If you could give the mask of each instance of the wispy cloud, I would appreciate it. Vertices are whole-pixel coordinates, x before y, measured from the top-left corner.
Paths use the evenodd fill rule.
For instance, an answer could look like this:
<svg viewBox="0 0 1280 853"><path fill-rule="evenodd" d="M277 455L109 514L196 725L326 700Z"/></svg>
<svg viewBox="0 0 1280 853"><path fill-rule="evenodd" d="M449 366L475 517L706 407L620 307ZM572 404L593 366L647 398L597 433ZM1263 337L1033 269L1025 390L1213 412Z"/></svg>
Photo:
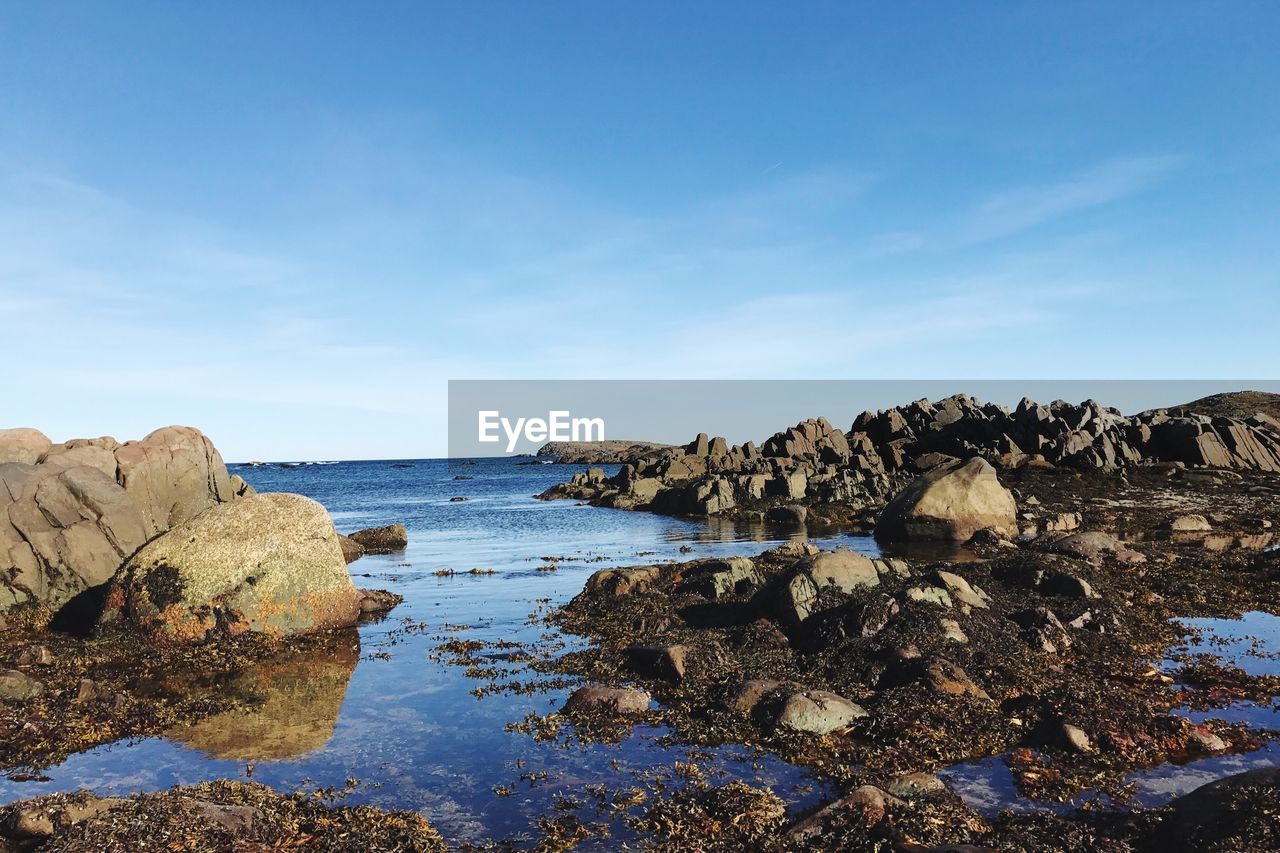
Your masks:
<svg viewBox="0 0 1280 853"><path fill-rule="evenodd" d="M960 221L956 230L957 241L964 243L976 243L1020 233L1055 219L1117 201L1151 188L1184 162L1183 156L1166 155L1111 160L1060 181L998 192L980 204Z"/></svg>

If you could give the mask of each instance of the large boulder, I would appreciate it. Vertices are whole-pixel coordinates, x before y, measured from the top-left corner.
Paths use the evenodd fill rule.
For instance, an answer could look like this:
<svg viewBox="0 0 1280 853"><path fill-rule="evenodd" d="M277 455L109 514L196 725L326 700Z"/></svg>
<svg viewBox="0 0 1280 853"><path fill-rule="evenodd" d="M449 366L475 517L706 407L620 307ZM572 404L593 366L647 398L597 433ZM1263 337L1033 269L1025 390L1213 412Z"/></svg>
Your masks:
<svg viewBox="0 0 1280 853"><path fill-rule="evenodd" d="M51 445L50 439L38 430L30 428L13 428L9 429L0 429L0 464L9 463L35 464L40 457Z"/></svg>
<svg viewBox="0 0 1280 853"><path fill-rule="evenodd" d="M195 517L218 502L230 501L235 493L224 463L211 441L198 430L183 426L171 426L153 431L142 440L128 442L115 451L117 466L117 479L134 500L143 516L150 537Z"/></svg>
<svg viewBox="0 0 1280 853"><path fill-rule="evenodd" d="M97 467L81 466L66 468L42 465L0 464L0 611L24 603L41 602L57 607L88 588L103 583L113 575L123 559L140 547L148 537L146 525L137 507L122 487Z"/></svg>
<svg viewBox="0 0 1280 853"><path fill-rule="evenodd" d="M100 628L126 627L164 645L203 641L220 636L256 632L284 636L348 626L358 621L361 597L351 581L332 521L320 503L299 495L273 493L252 496L218 506L152 540L124 563L110 584L99 623Z"/></svg>
<svg viewBox="0 0 1280 853"><path fill-rule="evenodd" d="M80 593L109 579L124 559L152 537L218 504L252 492L246 483L234 484L217 452L204 435L191 427L166 427L139 441L121 444L111 437L76 439L55 445L35 430L0 430L0 612L20 604L34 603L59 608Z"/></svg>
<svg viewBox="0 0 1280 853"><path fill-rule="evenodd" d="M995 469L984 459L976 457L966 462L941 466L915 479L885 506L875 530L877 538L891 540L922 539L964 542L980 529L991 529L1004 536L1017 535L1016 503L1011 492L999 483Z"/></svg>

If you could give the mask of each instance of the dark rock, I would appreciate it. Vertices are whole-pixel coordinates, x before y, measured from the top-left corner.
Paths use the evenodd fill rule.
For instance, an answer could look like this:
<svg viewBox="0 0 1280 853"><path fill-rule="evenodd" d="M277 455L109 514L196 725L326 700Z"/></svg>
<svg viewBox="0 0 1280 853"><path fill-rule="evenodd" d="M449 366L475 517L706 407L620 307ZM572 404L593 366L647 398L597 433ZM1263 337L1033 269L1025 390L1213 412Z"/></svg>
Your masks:
<svg viewBox="0 0 1280 853"><path fill-rule="evenodd" d="M349 564L360 558L365 554L365 550L364 546L349 537L339 534L339 541L345 562Z"/></svg>
<svg viewBox="0 0 1280 853"><path fill-rule="evenodd" d="M686 659L689 649L684 645L661 646L639 645L625 648L623 653L629 667L639 675L678 683L685 677Z"/></svg>
<svg viewBox="0 0 1280 853"><path fill-rule="evenodd" d="M391 524L383 527L364 529L349 534L349 538L363 547L368 554L384 554L404 550L408 544L406 527L402 524Z"/></svg>

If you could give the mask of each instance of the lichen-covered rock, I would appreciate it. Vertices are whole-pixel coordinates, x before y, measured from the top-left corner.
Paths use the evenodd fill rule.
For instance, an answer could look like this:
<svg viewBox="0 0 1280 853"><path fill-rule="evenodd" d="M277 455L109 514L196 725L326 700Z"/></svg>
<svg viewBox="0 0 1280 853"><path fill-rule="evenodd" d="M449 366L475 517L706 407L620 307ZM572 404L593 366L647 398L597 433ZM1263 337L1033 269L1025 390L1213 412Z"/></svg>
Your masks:
<svg viewBox="0 0 1280 853"><path fill-rule="evenodd" d="M1012 494L998 482L995 469L984 459L976 457L964 463L942 466L918 477L885 506L875 530L877 538L893 540L916 539L966 541L979 530L990 529L1001 535L1012 536L1017 534L1016 504Z"/></svg>
<svg viewBox="0 0 1280 853"><path fill-rule="evenodd" d="M351 582L333 524L322 505L297 494L260 494L218 506L154 539L130 558L111 581L100 620L100 628L123 627L139 631L158 644L197 642L223 635L236 635L251 631L283 636L353 625L359 616L361 595Z"/></svg>

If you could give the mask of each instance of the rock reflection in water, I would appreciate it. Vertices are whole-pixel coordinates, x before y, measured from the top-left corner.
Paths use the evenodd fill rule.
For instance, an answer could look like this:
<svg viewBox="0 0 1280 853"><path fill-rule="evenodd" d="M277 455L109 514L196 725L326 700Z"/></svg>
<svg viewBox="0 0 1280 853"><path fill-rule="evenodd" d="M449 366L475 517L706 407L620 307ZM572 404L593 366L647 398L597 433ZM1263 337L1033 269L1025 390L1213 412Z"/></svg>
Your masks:
<svg viewBox="0 0 1280 853"><path fill-rule="evenodd" d="M168 729L165 737L218 759L245 761L265 761L294 759L323 748L331 740L351 677L360 656L359 637L355 630L333 632L309 650L288 654L250 666L218 690L236 702L235 708Z"/></svg>

